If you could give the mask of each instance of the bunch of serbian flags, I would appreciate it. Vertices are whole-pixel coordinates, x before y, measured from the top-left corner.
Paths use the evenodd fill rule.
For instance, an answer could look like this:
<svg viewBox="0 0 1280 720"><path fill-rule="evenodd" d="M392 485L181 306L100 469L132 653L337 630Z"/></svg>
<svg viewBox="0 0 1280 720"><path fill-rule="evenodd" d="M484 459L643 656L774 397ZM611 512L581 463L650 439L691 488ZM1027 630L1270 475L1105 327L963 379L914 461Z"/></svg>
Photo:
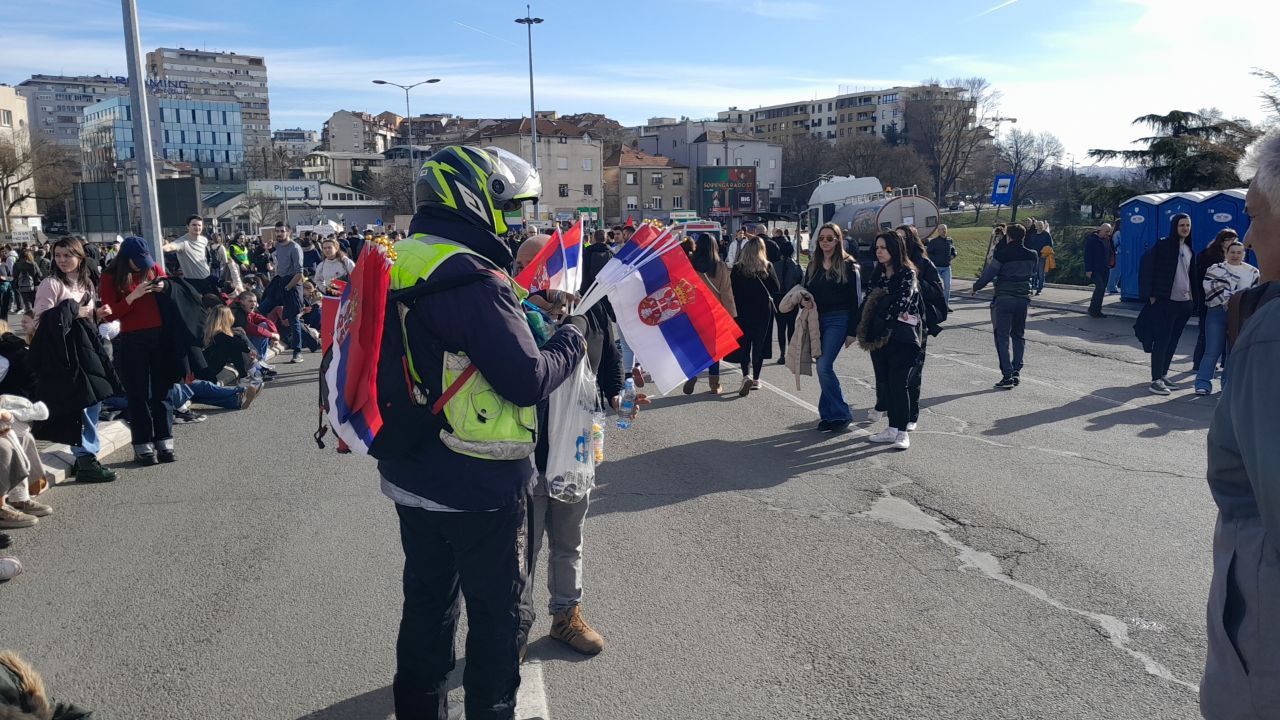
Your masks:
<svg viewBox="0 0 1280 720"><path fill-rule="evenodd" d="M605 297L609 299L621 331L638 360L651 375L660 392L665 394L737 349L741 331L681 251L679 238L671 229L661 230L645 223L607 263L571 311L581 315ZM582 233L580 222L561 236L558 232L516 280L531 290L552 289L577 292L581 277Z"/></svg>

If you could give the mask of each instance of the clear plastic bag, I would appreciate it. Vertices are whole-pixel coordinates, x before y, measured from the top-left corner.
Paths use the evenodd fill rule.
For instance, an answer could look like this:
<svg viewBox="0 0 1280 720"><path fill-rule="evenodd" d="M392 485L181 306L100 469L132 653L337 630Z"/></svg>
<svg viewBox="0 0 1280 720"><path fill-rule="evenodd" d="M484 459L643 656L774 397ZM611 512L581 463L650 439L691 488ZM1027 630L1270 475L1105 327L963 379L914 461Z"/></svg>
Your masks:
<svg viewBox="0 0 1280 720"><path fill-rule="evenodd" d="M584 358L570 377L552 393L549 401L548 422L548 456L545 474L549 496L566 503L575 503L585 499L594 486L596 465L595 438L598 426L599 401L595 377Z"/></svg>

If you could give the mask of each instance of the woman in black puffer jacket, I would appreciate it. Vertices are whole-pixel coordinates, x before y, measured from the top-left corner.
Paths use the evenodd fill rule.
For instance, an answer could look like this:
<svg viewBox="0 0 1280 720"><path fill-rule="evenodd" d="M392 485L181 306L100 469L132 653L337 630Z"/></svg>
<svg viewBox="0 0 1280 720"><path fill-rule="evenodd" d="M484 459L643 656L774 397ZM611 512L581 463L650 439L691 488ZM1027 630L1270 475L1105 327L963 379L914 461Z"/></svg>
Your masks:
<svg viewBox="0 0 1280 720"><path fill-rule="evenodd" d="M910 391L911 375L915 372L916 358L922 344L924 312L917 281L917 272L907 253L903 237L895 231L878 234L875 240L876 265L870 281L857 336L860 347L870 352L875 376L877 402L873 416L873 422L885 411L889 416L888 428L868 438L873 442L893 443L895 448L906 450L910 445L907 427L910 420Z"/></svg>

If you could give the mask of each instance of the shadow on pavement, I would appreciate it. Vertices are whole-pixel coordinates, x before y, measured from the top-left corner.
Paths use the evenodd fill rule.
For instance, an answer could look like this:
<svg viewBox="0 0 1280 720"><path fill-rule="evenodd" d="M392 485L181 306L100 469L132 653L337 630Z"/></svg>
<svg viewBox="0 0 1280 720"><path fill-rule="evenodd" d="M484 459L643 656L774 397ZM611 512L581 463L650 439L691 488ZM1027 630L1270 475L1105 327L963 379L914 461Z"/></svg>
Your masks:
<svg viewBox="0 0 1280 720"><path fill-rule="evenodd" d="M621 512L637 512L670 505L716 493L757 490L778 486L793 477L827 468L840 467L874 455L892 451L889 445L869 444L865 435L849 432L834 434L817 432L815 422L773 436L751 440L706 440L666 447L603 465L600 472L601 486L592 494L592 516ZM735 468L751 468L748 473Z"/></svg>
<svg viewBox="0 0 1280 720"><path fill-rule="evenodd" d="M1100 405L1114 407L1108 400L1125 403L1148 396L1145 383L1134 386L1119 386L1099 389L1088 395L1059 406L1020 415L995 419L991 428L981 431L983 435L993 436L1008 435L1035 427L1089 415L1086 431L1109 431L1120 425L1149 426L1137 433L1139 437L1147 438L1160 437L1176 431L1208 428L1215 403L1211 404L1198 402L1199 398L1188 391L1180 391L1164 402L1138 407L1117 407L1110 413L1098 415Z"/></svg>
<svg viewBox="0 0 1280 720"><path fill-rule="evenodd" d="M575 651L563 643L548 636L544 636L529 644L526 655L527 660L550 661L560 661L576 663L592 660L594 656L584 655ZM536 626L531 632L537 632Z"/></svg>
<svg viewBox="0 0 1280 720"><path fill-rule="evenodd" d="M303 716L297 720L386 720L394 712L392 688L388 686L342 701L324 709Z"/></svg>

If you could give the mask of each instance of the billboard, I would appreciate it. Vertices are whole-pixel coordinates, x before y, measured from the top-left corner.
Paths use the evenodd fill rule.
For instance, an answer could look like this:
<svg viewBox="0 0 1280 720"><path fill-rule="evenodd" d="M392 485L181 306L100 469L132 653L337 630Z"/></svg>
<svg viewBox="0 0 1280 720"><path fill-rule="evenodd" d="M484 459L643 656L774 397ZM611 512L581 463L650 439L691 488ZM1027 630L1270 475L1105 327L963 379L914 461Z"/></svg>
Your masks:
<svg viewBox="0 0 1280 720"><path fill-rule="evenodd" d="M320 182L313 180L250 180L247 184L247 191L251 194L257 193L280 199L315 201L321 201Z"/></svg>
<svg viewBox="0 0 1280 720"><path fill-rule="evenodd" d="M698 168L698 208L703 217L724 216L734 213L750 212L756 210L756 168L752 166L703 166Z"/></svg>

